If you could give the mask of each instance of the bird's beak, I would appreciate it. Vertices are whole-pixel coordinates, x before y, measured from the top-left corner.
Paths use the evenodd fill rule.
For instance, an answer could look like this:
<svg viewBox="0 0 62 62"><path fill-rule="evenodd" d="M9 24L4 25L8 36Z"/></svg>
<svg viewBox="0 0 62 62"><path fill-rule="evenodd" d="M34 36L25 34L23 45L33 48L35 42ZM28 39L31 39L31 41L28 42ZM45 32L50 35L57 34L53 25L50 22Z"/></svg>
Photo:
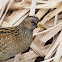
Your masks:
<svg viewBox="0 0 62 62"><path fill-rule="evenodd" d="M37 24L37 27L44 28L44 27L39 21Z"/></svg>

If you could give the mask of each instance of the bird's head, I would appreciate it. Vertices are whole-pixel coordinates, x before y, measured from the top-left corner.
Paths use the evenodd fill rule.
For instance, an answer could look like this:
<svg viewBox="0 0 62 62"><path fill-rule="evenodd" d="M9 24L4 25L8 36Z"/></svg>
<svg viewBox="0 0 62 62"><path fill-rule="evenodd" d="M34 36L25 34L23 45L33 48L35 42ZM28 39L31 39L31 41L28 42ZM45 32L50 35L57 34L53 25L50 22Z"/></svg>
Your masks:
<svg viewBox="0 0 62 62"><path fill-rule="evenodd" d="M24 27L28 29L35 29L37 26L38 21L39 23L39 19L36 17L28 17L24 19Z"/></svg>

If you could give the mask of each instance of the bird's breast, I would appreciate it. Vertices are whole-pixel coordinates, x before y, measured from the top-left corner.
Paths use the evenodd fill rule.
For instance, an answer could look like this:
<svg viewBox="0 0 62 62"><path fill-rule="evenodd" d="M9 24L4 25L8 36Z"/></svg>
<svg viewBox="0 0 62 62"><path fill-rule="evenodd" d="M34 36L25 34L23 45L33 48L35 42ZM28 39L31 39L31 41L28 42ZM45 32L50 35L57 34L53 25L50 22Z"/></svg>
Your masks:
<svg viewBox="0 0 62 62"><path fill-rule="evenodd" d="M14 28L0 28L0 58L1 60L9 58L19 53L25 52L24 51L28 48L29 48L30 45L32 41L32 37L33 37L31 32L28 30L27 30L20 28L20 29L16 27L12 27Z"/></svg>

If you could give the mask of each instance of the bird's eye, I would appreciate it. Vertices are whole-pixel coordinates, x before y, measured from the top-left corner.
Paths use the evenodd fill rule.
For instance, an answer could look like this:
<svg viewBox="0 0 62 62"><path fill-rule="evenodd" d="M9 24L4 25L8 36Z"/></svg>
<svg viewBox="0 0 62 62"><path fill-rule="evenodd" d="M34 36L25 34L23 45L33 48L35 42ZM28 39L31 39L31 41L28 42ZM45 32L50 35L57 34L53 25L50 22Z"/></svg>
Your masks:
<svg viewBox="0 0 62 62"><path fill-rule="evenodd" d="M31 22L32 23L34 23L33 19Z"/></svg>

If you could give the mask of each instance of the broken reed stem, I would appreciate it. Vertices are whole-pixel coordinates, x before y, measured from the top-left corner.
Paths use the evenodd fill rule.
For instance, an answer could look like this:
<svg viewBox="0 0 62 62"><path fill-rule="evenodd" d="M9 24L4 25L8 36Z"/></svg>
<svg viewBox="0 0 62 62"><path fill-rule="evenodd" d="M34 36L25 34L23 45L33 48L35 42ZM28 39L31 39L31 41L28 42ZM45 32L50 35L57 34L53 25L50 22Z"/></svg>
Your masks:
<svg viewBox="0 0 62 62"><path fill-rule="evenodd" d="M14 62L19 62L20 57L21 53L19 54L17 54L14 59Z"/></svg>
<svg viewBox="0 0 62 62"><path fill-rule="evenodd" d="M53 1L55 0L49 1L50 0L46 1L42 0L37 0L37 3L52 3L50 4L55 3L62 2L62 0L61 0ZM27 0L25 1L32 2L32 0L31 0Z"/></svg>
<svg viewBox="0 0 62 62"><path fill-rule="evenodd" d="M54 26L57 24L58 18L58 13L55 17Z"/></svg>
<svg viewBox="0 0 62 62"><path fill-rule="evenodd" d="M32 50L30 51L25 53L20 56L20 61L19 59L20 62L23 61L27 61L34 58L38 57L38 55Z"/></svg>
<svg viewBox="0 0 62 62"><path fill-rule="evenodd" d="M47 9L56 8L61 5L61 3L57 3L55 6L53 2L53 6L51 3L47 3L45 4L38 4L36 5L36 9L42 9L40 8L45 9ZM10 8L10 10L14 10L22 8L30 9L31 8L30 3L28 3L21 5L20 2L15 3L14 1L14 3Z"/></svg>
<svg viewBox="0 0 62 62"><path fill-rule="evenodd" d="M10 5L12 4L13 0L10 0L10 1L6 10L0 21L0 25L1 25L6 14L9 9Z"/></svg>
<svg viewBox="0 0 62 62"><path fill-rule="evenodd" d="M29 14L28 12L27 14L23 16L20 20L13 24L13 26L18 26Z"/></svg>
<svg viewBox="0 0 62 62"><path fill-rule="evenodd" d="M22 5L21 2L12 2L14 3L10 6L9 10L12 10L21 9L26 6L29 6L30 3L26 2L25 1Z"/></svg>
<svg viewBox="0 0 62 62"><path fill-rule="evenodd" d="M49 45L47 46L45 46L41 44L40 45L39 38L42 38L44 36L42 35L37 35L39 36L35 36L37 37L35 38L30 46L38 55L44 57L45 53L48 49Z"/></svg>
<svg viewBox="0 0 62 62"><path fill-rule="evenodd" d="M36 0L32 0L31 9L30 7L30 12L29 16L34 16L35 14L35 12L36 8L35 10L36 4Z"/></svg>
<svg viewBox="0 0 62 62"><path fill-rule="evenodd" d="M7 17L7 15L4 20L8 23L10 21L14 18L20 13L23 11L21 10L16 10L18 11L14 11L11 13L12 14ZM2 22L2 24L3 24L3 23Z"/></svg>
<svg viewBox="0 0 62 62"><path fill-rule="evenodd" d="M54 62L58 62L61 58L62 54L62 42L60 42L59 47L58 45L57 51L54 58ZM60 38L61 38L61 37L60 36Z"/></svg>
<svg viewBox="0 0 62 62"><path fill-rule="evenodd" d="M50 47L49 46L49 50L45 53L49 53L47 52L50 51L50 50L55 42L56 37L55 35L52 43ZM58 15L55 16L54 27L57 23L57 19ZM55 49L54 51L49 58L53 57L52 56L56 51Z"/></svg>
<svg viewBox="0 0 62 62"><path fill-rule="evenodd" d="M61 41L62 39L61 40L62 34L62 32L61 32L58 37L56 41L48 53L45 57L45 59L48 59L49 57L52 53L57 47Z"/></svg>
<svg viewBox="0 0 62 62"><path fill-rule="evenodd" d="M9 26L11 26L15 23L22 17L29 11L28 9L24 9L23 11L10 21L9 20L9 24L8 22Z"/></svg>
<svg viewBox="0 0 62 62"><path fill-rule="evenodd" d="M32 43L30 47L40 56L43 57L45 56L45 52L49 49L47 48L51 45L43 46L43 45L40 47L34 43Z"/></svg>
<svg viewBox="0 0 62 62"><path fill-rule="evenodd" d="M47 33L47 35L44 35L40 40L40 41L45 43L50 39L61 30L60 26L56 28ZM60 28L60 29L59 30L59 28ZM56 30L57 30L57 31L56 32ZM48 38L48 36L49 36L49 37Z"/></svg>
<svg viewBox="0 0 62 62"><path fill-rule="evenodd" d="M29 9L25 9L20 12L22 13L20 13L15 17L7 23L5 25L5 23L1 26L5 26L8 27L12 26L20 19L25 15L26 15L27 12L29 12Z"/></svg>
<svg viewBox="0 0 62 62"><path fill-rule="evenodd" d="M0 19L2 17L4 10L6 6L6 5L1 9L0 14Z"/></svg>
<svg viewBox="0 0 62 62"><path fill-rule="evenodd" d="M50 4L62 2L61 0L53 1L55 0L51 1L47 1L37 0L37 3L50 3Z"/></svg>
<svg viewBox="0 0 62 62"><path fill-rule="evenodd" d="M55 28L49 32L48 33L48 34L43 36L40 40L40 41L44 43L44 44L55 35L62 29L62 27L61 29L62 25L60 25L56 28Z"/></svg>
<svg viewBox="0 0 62 62"><path fill-rule="evenodd" d="M55 43L58 37L58 34L57 36L53 41L51 45L50 45L48 49L45 53L46 56L48 53L49 52L51 52L49 51L53 48L52 47ZM53 56L57 50L57 48L55 48L55 49L52 53L48 58L48 59L52 57L53 57ZM44 57L44 59L45 59L45 58Z"/></svg>
<svg viewBox="0 0 62 62"><path fill-rule="evenodd" d="M56 40L57 40L58 36L58 34L53 40L52 44L49 46L48 51L45 52L45 55L49 52ZM53 55L53 54L52 53L52 55ZM49 58L50 58L50 57L49 56Z"/></svg>
<svg viewBox="0 0 62 62"><path fill-rule="evenodd" d="M45 26L48 26L50 28L54 26L54 23L58 24L61 23L62 19L61 21L62 17L62 14L58 15L57 19L58 18L57 22L53 21L56 19L54 18L45 23Z"/></svg>
<svg viewBox="0 0 62 62"><path fill-rule="evenodd" d="M41 22L40 24L43 25L49 20L57 14L62 11L62 4L61 6L51 12L47 14Z"/></svg>
<svg viewBox="0 0 62 62"><path fill-rule="evenodd" d="M30 51L23 54L19 54L14 58L16 59L12 58L14 59L10 59L7 61L3 61L6 62L14 62L12 61L17 62L19 59L19 62L24 62L35 61L36 57L38 57L38 55L32 50L30 50Z"/></svg>
<svg viewBox="0 0 62 62"><path fill-rule="evenodd" d="M36 18L37 16L39 20L46 14L48 10L46 9L41 9L35 14Z"/></svg>
<svg viewBox="0 0 62 62"><path fill-rule="evenodd" d="M45 9L57 8L57 7L61 5L57 5L57 4L52 6L52 4L48 3L50 4L40 4L36 5L36 9L42 9L40 8ZM30 9L30 6L27 6L23 8Z"/></svg>
<svg viewBox="0 0 62 62"><path fill-rule="evenodd" d="M6 7L6 4L11 0L0 0L0 11L5 5Z"/></svg>
<svg viewBox="0 0 62 62"><path fill-rule="evenodd" d="M38 0L35 2L40 3L46 3L42 6L43 5L38 6L40 5L36 6L36 10L38 8L39 10L40 6L42 8L46 8L44 9L49 8L49 4L51 8L52 6L52 8L56 6L59 6L61 3L60 4L61 0L59 1L47 0L49 1ZM30 2L32 1L30 0L26 0ZM51 5L52 4L54 5ZM44 6L46 7L43 7Z"/></svg>

